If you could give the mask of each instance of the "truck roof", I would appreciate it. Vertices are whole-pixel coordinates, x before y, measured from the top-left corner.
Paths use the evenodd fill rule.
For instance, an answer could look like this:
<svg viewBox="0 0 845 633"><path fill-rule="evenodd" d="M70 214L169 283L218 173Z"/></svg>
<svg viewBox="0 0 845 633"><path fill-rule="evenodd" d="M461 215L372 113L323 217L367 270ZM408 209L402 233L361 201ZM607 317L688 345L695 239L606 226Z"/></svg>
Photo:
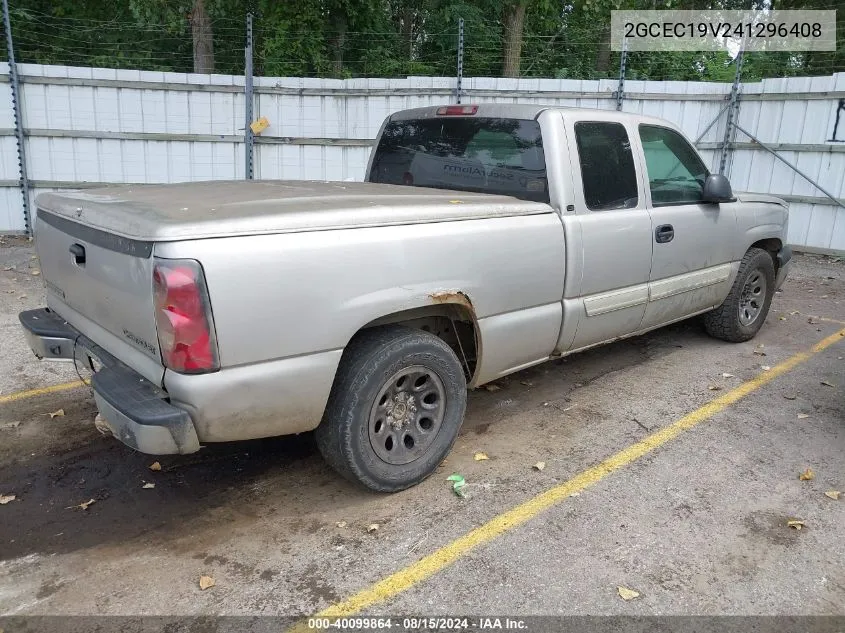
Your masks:
<svg viewBox="0 0 845 633"><path fill-rule="evenodd" d="M581 108L551 105L535 104L519 104L482 103L478 104L462 104L477 107L477 113L466 115L444 115L451 116L505 118L531 120L535 119L545 110L557 110L580 117L588 117L600 112L603 120L613 120L643 123L650 123L670 127L677 129L676 125L664 119L635 113L629 113L599 108ZM445 106L439 105L403 110L390 115L389 120L402 120L432 118L443 116L437 114L438 109Z"/></svg>

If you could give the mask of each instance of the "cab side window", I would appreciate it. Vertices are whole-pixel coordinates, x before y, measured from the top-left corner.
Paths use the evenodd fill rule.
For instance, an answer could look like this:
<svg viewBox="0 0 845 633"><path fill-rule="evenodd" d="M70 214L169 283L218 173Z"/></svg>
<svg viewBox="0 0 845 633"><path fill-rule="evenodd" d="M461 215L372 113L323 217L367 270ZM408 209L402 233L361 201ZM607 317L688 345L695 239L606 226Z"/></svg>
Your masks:
<svg viewBox="0 0 845 633"><path fill-rule="evenodd" d="M577 122L574 127L581 170L584 194L587 207L593 211L632 208L638 205L637 181L630 141L623 125L619 123L605 122Z"/></svg>
<svg viewBox="0 0 845 633"><path fill-rule="evenodd" d="M639 132L645 156L649 184L653 207L661 206L696 203L702 201L704 184L708 171L695 151L682 135L673 130L657 126L639 125Z"/></svg>

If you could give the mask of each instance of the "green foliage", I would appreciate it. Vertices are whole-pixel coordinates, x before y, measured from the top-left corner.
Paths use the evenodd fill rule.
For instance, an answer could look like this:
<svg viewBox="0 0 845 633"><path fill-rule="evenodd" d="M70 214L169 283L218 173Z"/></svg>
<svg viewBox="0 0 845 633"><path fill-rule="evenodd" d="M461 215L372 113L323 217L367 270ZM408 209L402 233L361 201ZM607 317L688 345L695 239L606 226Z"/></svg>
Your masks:
<svg viewBox="0 0 845 633"><path fill-rule="evenodd" d="M244 71L245 13L254 12L255 74L272 76L401 77L412 75L450 76L455 74L458 18L465 19L464 76L501 76L503 64L503 14L505 2L500 0L204 0L213 31L216 72L238 74ZM194 0L9 0L17 58L22 62L189 72L193 70L191 11ZM523 35L520 74L524 76L589 79L618 77L620 54L609 50L609 11L619 8L747 8L748 0L506 0L527 6ZM744 56L743 80L800 75L828 75L845 69L845 0L772 0L774 8L813 8L836 9L840 49L829 53L755 53ZM627 74L628 79L732 81L737 67L726 53L630 53Z"/></svg>

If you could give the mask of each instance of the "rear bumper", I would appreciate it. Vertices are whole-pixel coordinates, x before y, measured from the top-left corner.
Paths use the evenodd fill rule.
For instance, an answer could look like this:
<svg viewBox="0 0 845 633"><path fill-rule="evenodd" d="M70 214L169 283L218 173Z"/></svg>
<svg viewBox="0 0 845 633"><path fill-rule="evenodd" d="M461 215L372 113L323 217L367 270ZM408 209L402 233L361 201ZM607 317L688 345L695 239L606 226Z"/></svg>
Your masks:
<svg viewBox="0 0 845 633"><path fill-rule="evenodd" d="M777 255L778 268L775 283L775 288L776 290L780 288L784 282L792 265L792 249L788 246L783 246Z"/></svg>
<svg viewBox="0 0 845 633"><path fill-rule="evenodd" d="M96 401L101 415L114 436L133 449L150 454L184 454L196 452L200 447L196 430L188 412L167 402L167 393L121 362L76 330L56 313L46 308L21 312L19 318L30 346L38 358L54 360L73 360L80 349L102 363L102 368L93 375L92 384Z"/></svg>

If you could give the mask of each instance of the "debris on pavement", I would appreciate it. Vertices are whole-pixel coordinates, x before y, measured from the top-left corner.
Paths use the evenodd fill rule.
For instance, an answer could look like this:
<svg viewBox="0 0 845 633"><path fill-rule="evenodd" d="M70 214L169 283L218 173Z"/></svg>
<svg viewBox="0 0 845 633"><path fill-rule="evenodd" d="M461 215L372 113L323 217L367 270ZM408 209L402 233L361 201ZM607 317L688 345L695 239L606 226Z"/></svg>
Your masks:
<svg viewBox="0 0 845 633"><path fill-rule="evenodd" d="M79 504L67 507L66 509L75 509L79 508L85 511L88 507L96 502L96 499L93 498L88 501Z"/></svg>
<svg viewBox="0 0 845 633"><path fill-rule="evenodd" d="M15 422L10 422L0 425L0 429L1 428L5 430L18 428L21 424L20 421L13 421Z"/></svg>
<svg viewBox="0 0 845 633"><path fill-rule="evenodd" d="M199 588L203 591L215 586L216 582L214 578L210 576L202 575L199 580Z"/></svg>
<svg viewBox="0 0 845 633"><path fill-rule="evenodd" d="M460 497L465 497L465 493L463 490L466 484L464 477L458 473L454 473L445 480L448 482L452 482L452 488L456 495Z"/></svg>
<svg viewBox="0 0 845 633"><path fill-rule="evenodd" d="M763 371L768 371L772 368L770 366L766 365L761 365L762 372Z"/></svg>
<svg viewBox="0 0 845 633"><path fill-rule="evenodd" d="M802 520L793 519L787 521L787 526L795 529L800 531L807 524Z"/></svg>
<svg viewBox="0 0 845 633"><path fill-rule="evenodd" d="M502 389L501 388L500 386L492 383L489 384L485 385L485 389L489 392L496 392Z"/></svg>
<svg viewBox="0 0 845 633"><path fill-rule="evenodd" d="M809 414L802 413L798 413L797 416L798 419L805 419L809 417Z"/></svg>
<svg viewBox="0 0 845 633"><path fill-rule="evenodd" d="M366 529L367 532L370 533L376 532L379 528L381 526L377 523L373 523L369 525L368 525Z"/></svg>
<svg viewBox="0 0 845 633"><path fill-rule="evenodd" d="M797 399L797 395L795 394L783 394L783 397L788 400L795 400Z"/></svg>
<svg viewBox="0 0 845 633"><path fill-rule="evenodd" d="M15 494L11 494L7 495L0 495L0 505L5 505L12 501L13 501L17 498Z"/></svg>
<svg viewBox="0 0 845 633"><path fill-rule="evenodd" d="M339 528L343 528L347 527L347 522L345 521L339 521L336 523L336 527Z"/></svg>
<svg viewBox="0 0 845 633"><path fill-rule="evenodd" d="M160 462L156 461L149 465L149 470L154 471L161 471L162 468Z"/></svg>
<svg viewBox="0 0 845 633"><path fill-rule="evenodd" d="M819 382L822 386L833 387L835 386L829 382L823 380Z"/></svg>
<svg viewBox="0 0 845 633"><path fill-rule="evenodd" d="M717 391L722 389L722 387L718 385L710 385L709 387L708 385L708 390L713 391Z"/></svg>
<svg viewBox="0 0 845 633"><path fill-rule="evenodd" d="M766 356L766 354L763 350L764 346L765 345L761 344L757 346L757 348L752 352L756 355L762 356Z"/></svg>
<svg viewBox="0 0 845 633"><path fill-rule="evenodd" d="M143 484L142 489L154 489L156 484L151 482L148 482Z"/></svg>
<svg viewBox="0 0 845 633"><path fill-rule="evenodd" d="M544 470L546 466L546 462L542 461L539 461L532 466L532 468L538 471L542 471Z"/></svg>
<svg viewBox="0 0 845 633"><path fill-rule="evenodd" d="M721 374L723 378L730 378L734 377L734 375L730 373L725 372Z"/></svg>
<svg viewBox="0 0 845 633"><path fill-rule="evenodd" d="M63 408L61 408L56 411L49 413L50 419L52 419L56 417L64 417L65 413Z"/></svg>
<svg viewBox="0 0 845 633"><path fill-rule="evenodd" d="M833 500L839 500L841 492L836 490L829 490L824 493L825 496Z"/></svg>
<svg viewBox="0 0 845 633"><path fill-rule="evenodd" d="M488 455L484 452L476 452L474 455L474 460L476 461L480 461L489 460L489 459Z"/></svg>
<svg viewBox="0 0 845 633"><path fill-rule="evenodd" d="M815 474L811 468L807 468L807 469L799 474L799 480L804 481L809 481L815 479Z"/></svg>
<svg viewBox="0 0 845 633"><path fill-rule="evenodd" d="M639 597L640 593L632 589L622 586L618 586L617 589L618 595L625 601L629 601Z"/></svg>

